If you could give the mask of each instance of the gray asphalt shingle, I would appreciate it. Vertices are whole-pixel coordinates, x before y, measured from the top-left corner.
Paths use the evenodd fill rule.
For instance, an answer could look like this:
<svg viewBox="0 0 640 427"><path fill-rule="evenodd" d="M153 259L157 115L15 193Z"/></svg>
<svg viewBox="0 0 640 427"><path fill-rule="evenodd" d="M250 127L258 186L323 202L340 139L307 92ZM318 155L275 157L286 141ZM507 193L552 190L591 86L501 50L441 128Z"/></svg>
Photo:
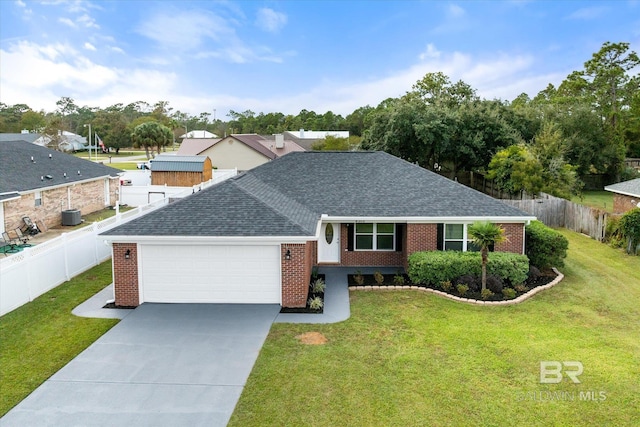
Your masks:
<svg viewBox="0 0 640 427"><path fill-rule="evenodd" d="M280 236L314 235L316 226L321 215L349 217L422 217L432 218L453 217L530 217L530 215L479 192L415 165L383 152L297 152L277 159L166 207L104 233L108 235L131 235Z"/></svg>
<svg viewBox="0 0 640 427"><path fill-rule="evenodd" d="M116 177L122 171L44 147L20 140L21 141L0 141L0 194L11 192L21 192L94 179L107 176Z"/></svg>

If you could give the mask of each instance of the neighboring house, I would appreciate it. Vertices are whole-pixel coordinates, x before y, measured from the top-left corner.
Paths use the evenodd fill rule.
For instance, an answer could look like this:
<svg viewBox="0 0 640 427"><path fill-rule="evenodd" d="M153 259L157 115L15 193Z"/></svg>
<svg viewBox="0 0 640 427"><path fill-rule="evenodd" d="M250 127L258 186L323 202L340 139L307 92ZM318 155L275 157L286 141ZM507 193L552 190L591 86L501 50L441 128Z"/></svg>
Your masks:
<svg viewBox="0 0 640 427"><path fill-rule="evenodd" d="M211 160L206 156L158 155L150 162L151 170L151 184L184 187L190 187L212 179L212 169Z"/></svg>
<svg viewBox="0 0 640 427"><path fill-rule="evenodd" d="M191 139L194 138L218 138L218 136L217 135L212 133L205 130L194 130L186 133L178 137L182 139L187 138Z"/></svg>
<svg viewBox="0 0 640 427"><path fill-rule="evenodd" d="M353 266L391 266L406 269L408 256L415 251L451 249L467 250L469 242L467 229L475 220L486 220L503 225L509 240L496 246L495 250L524 253L525 224L536 218L474 190L384 152L298 152L277 159L101 234L101 238L112 244L116 305L136 306L145 302L180 303L276 303L288 307L305 306L311 270L316 265Z"/></svg>
<svg viewBox="0 0 640 427"><path fill-rule="evenodd" d="M607 186L603 189L614 193L614 200L613 207L614 213L621 214L640 206L640 178L635 179Z"/></svg>
<svg viewBox="0 0 640 427"><path fill-rule="evenodd" d="M12 231L24 224L22 218L27 215L33 221L42 221L48 228L62 223L62 210L80 210L81 214L87 214L115 204L119 182L118 178L119 170L82 159L25 141L0 141L0 214L2 231Z"/></svg>
<svg viewBox="0 0 640 427"><path fill-rule="evenodd" d="M0 133L0 142L11 141L18 141L20 140L36 144L41 146L45 145L45 140L43 135L36 133L30 133L27 131L23 131L20 133Z"/></svg>
<svg viewBox="0 0 640 427"><path fill-rule="evenodd" d="M313 149L312 145L329 136L333 136L339 138L349 138L349 131L305 131L303 128L298 131L285 131L284 134L287 139L290 139L308 151Z"/></svg>
<svg viewBox="0 0 640 427"><path fill-rule="evenodd" d="M305 151L302 147L292 141L284 139L283 135L276 135L275 140L268 139L256 134L233 134L221 139L185 139L178 150L177 155L207 155L211 160L214 168L223 169L237 169L241 172L246 171L292 152Z"/></svg>

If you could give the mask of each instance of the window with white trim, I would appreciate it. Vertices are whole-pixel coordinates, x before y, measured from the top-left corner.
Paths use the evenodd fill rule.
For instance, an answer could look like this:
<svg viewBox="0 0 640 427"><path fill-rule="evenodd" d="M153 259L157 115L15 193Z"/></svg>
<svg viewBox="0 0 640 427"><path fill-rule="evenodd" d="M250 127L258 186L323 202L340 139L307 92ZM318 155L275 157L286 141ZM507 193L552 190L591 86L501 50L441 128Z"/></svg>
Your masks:
<svg viewBox="0 0 640 427"><path fill-rule="evenodd" d="M34 196L35 202L35 206L41 206L42 204L42 198L41 191L35 191Z"/></svg>
<svg viewBox="0 0 640 427"><path fill-rule="evenodd" d="M472 242L468 236L467 229L469 224L444 224L443 248L444 250L463 251L479 251L479 247Z"/></svg>
<svg viewBox="0 0 640 427"><path fill-rule="evenodd" d="M394 223L357 223L355 226L355 239L355 250L395 251L395 230L396 228Z"/></svg>

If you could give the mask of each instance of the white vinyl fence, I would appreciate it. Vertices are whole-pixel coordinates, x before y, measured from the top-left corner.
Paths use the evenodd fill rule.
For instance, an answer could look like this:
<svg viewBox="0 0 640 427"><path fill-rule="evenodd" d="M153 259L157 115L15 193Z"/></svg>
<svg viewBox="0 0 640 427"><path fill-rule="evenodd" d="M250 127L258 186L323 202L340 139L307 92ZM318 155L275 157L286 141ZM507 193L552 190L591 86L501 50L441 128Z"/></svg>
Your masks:
<svg viewBox="0 0 640 427"><path fill-rule="evenodd" d="M95 266L111 257L111 247L105 244L101 239L97 238L99 234L114 227L167 204L169 199L165 199L122 213L118 213L113 217L70 232L48 241L34 246L25 248L20 252L0 259L0 317L56 287L75 276Z"/></svg>
<svg viewBox="0 0 640 427"><path fill-rule="evenodd" d="M125 185L120 187L120 195L119 199L121 205L136 206L141 206L165 198L169 199L180 198L198 191L237 175L237 169L231 169L227 170L213 170L213 179L191 187L177 187L162 185L139 185L143 182L150 182L150 171L127 171L121 176L121 180L130 180L133 185Z"/></svg>

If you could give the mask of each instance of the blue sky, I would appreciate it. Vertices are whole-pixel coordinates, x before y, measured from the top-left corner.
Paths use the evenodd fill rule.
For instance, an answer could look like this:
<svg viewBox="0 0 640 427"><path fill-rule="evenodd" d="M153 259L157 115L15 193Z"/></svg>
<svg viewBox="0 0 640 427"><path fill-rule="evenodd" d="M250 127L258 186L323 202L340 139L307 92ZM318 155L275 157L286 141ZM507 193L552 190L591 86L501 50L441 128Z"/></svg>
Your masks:
<svg viewBox="0 0 640 427"><path fill-rule="evenodd" d="M551 83L558 85L571 71L583 69L583 65L606 41L631 43L631 50L640 51L640 1L257 1L19 1L0 0L0 102L10 105L23 102L36 110L54 111L60 97L72 97L77 105L104 108L117 103L169 101L170 108L195 115L216 110L216 118L225 120L229 110L296 114L303 109L347 115L360 106L376 105L386 98L401 96L427 72L443 71L453 81L464 80L483 97L511 100L524 91L532 97Z"/></svg>

